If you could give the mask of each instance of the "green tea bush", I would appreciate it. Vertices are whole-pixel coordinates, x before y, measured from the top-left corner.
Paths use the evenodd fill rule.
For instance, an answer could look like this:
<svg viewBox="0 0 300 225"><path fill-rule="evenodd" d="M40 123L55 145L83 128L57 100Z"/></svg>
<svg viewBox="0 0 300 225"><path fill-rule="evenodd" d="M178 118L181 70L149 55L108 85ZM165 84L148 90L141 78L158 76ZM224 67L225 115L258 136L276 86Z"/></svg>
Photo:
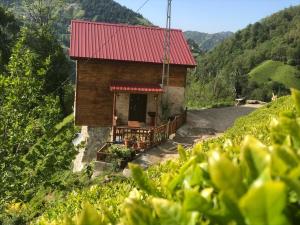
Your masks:
<svg viewBox="0 0 300 225"><path fill-rule="evenodd" d="M122 216L119 224L191 224L269 224L276 225L297 224L300 219L300 209L299 205L300 195L300 134L300 92L293 90L293 98L296 104L296 111L282 113L278 119L272 119L270 126L270 145L265 145L253 136L246 136L240 145L235 145L229 140L222 145L211 147L208 151L204 151L201 145L195 146L187 156L184 151L180 150L181 160L185 162L181 167L165 176L159 186L153 185L151 181L139 167L131 165L132 172L139 189L132 192L123 205Z"/></svg>
<svg viewBox="0 0 300 225"><path fill-rule="evenodd" d="M150 175L149 171L145 172L137 165L130 165L132 176L138 188L132 190L121 206L120 216L117 221L113 219L110 213L102 210L100 215L91 205L85 205L83 211L74 219L65 219L64 224L68 225L75 224L118 224L122 225L151 224L169 225L174 224L248 224L259 225L267 224L276 225L297 224L300 219L300 208L299 204L300 196L300 151L300 92L294 90L292 94L296 105L295 110L289 112L281 113L277 119L273 118L269 126L269 135L268 145L264 144L256 138L249 135L245 137L241 143L234 144L234 140L228 140L221 144L212 144L208 149L204 149L202 144L195 145L189 152L179 146L180 162L167 164L168 169L164 171L154 179Z"/></svg>
<svg viewBox="0 0 300 225"><path fill-rule="evenodd" d="M226 159L223 163L231 165L239 171L243 168L240 164L242 150L246 144L241 145L246 135L256 136L265 146L273 144L272 131L269 125L274 117L278 119L280 112L290 111L297 116L291 97L283 97L271 103L236 121L234 125L219 138L206 141L195 146L193 150L186 151L182 148L178 148L182 159L165 162L166 163L151 167L147 170L143 171L133 166L135 183L130 179L111 176L104 178L100 178L100 182L95 182L91 187L79 187L67 192L57 192L45 201L42 217L41 216L31 224L86 224L127 224L128 217L138 218L133 224L149 224L140 218L148 218L151 222L153 218L149 218L148 212L155 217L159 218L155 210L152 200L157 198L162 202L158 204L163 206L167 203L172 203L168 208L173 211L173 204L183 212L178 215L186 214L186 217L192 216L198 224L229 224L228 220L224 220L220 214L224 216L230 211L234 212L236 205L228 206L230 202L225 204L227 197L212 178L209 158L217 154ZM201 206L198 210L207 209L208 215L200 212L185 212L183 208L189 208L193 206L187 206L188 198L192 199L192 204L198 204L199 199L193 197L194 191L196 197L200 195L210 204ZM223 168L225 174L218 175L225 180L232 180L234 174L228 170L228 175ZM243 190L248 191L250 187L243 171L242 176ZM166 224L161 219L157 219L151 224ZM169 224L188 224L184 220L180 222L173 221ZM89 217L92 221L95 216L97 222L89 223ZM220 220L210 218L210 214L214 215ZM230 192L236 192L235 185ZM213 211L207 205L213 205ZM251 137L248 142L253 143ZM30 202L25 207L30 207Z"/></svg>

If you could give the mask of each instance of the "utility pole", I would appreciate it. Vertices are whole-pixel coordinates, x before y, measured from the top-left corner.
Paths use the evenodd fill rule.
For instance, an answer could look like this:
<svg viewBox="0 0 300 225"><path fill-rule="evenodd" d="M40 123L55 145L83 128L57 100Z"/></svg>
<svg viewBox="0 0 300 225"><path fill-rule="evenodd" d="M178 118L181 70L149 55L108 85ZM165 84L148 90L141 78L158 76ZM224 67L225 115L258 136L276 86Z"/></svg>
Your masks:
<svg viewBox="0 0 300 225"><path fill-rule="evenodd" d="M162 82L162 87L164 87L165 83L165 79L166 81L166 86L170 85L169 84L170 63L170 58L171 32L171 6L172 0L167 0L168 2L167 10L167 14L166 27L164 35L164 50L163 63Z"/></svg>

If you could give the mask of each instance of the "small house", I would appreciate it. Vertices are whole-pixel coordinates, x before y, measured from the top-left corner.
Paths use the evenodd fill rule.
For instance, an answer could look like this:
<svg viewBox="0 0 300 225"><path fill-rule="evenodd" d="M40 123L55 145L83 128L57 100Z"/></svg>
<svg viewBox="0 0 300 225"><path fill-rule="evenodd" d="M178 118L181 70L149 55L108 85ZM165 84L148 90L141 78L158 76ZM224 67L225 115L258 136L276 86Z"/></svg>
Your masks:
<svg viewBox="0 0 300 225"><path fill-rule="evenodd" d="M98 128L113 128L110 137L114 141L120 141L124 136L125 128L128 132L135 129L150 130L163 124L166 116L170 117L184 113L184 103L187 72L189 68L194 68L196 64L182 31L174 28L170 32L170 69L169 76L162 81L165 29L155 27L137 26L81 21L73 20L71 24L71 36L69 53L72 60L76 60L76 84L75 107L75 124L79 126ZM164 96L167 96L167 101L163 101Z"/></svg>

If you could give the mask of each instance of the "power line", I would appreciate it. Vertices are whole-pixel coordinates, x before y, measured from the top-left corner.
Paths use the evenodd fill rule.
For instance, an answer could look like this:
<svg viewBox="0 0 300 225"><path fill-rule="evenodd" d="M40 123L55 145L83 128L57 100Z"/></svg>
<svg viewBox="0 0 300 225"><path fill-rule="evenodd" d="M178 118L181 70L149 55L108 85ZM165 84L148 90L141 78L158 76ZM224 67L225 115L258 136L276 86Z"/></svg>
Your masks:
<svg viewBox="0 0 300 225"><path fill-rule="evenodd" d="M170 64L170 55L171 29L171 6L172 0L168 0L167 11L166 27L164 37L164 50L163 63L162 82L162 88L164 85L164 80L166 76L167 82L166 80L166 85L167 87L169 82Z"/></svg>
<svg viewBox="0 0 300 225"><path fill-rule="evenodd" d="M151 0L147 0L136 10L136 14L137 13Z"/></svg>

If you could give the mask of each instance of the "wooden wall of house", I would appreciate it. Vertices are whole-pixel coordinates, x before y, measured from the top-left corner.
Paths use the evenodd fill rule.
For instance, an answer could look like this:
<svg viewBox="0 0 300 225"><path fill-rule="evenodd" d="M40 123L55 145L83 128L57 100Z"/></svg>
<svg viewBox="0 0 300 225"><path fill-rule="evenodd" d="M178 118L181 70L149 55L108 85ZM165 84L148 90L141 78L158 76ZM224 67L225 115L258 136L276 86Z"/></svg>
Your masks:
<svg viewBox="0 0 300 225"><path fill-rule="evenodd" d="M131 63L107 61L91 61L77 60L77 67L76 93L75 104L75 124L79 126L104 127L113 125L112 124L113 93L109 91L110 84L112 80L126 80L138 82L161 83L162 65L151 64L147 63ZM185 87L186 81L187 68L182 66L170 66L170 73L169 86L180 87Z"/></svg>

